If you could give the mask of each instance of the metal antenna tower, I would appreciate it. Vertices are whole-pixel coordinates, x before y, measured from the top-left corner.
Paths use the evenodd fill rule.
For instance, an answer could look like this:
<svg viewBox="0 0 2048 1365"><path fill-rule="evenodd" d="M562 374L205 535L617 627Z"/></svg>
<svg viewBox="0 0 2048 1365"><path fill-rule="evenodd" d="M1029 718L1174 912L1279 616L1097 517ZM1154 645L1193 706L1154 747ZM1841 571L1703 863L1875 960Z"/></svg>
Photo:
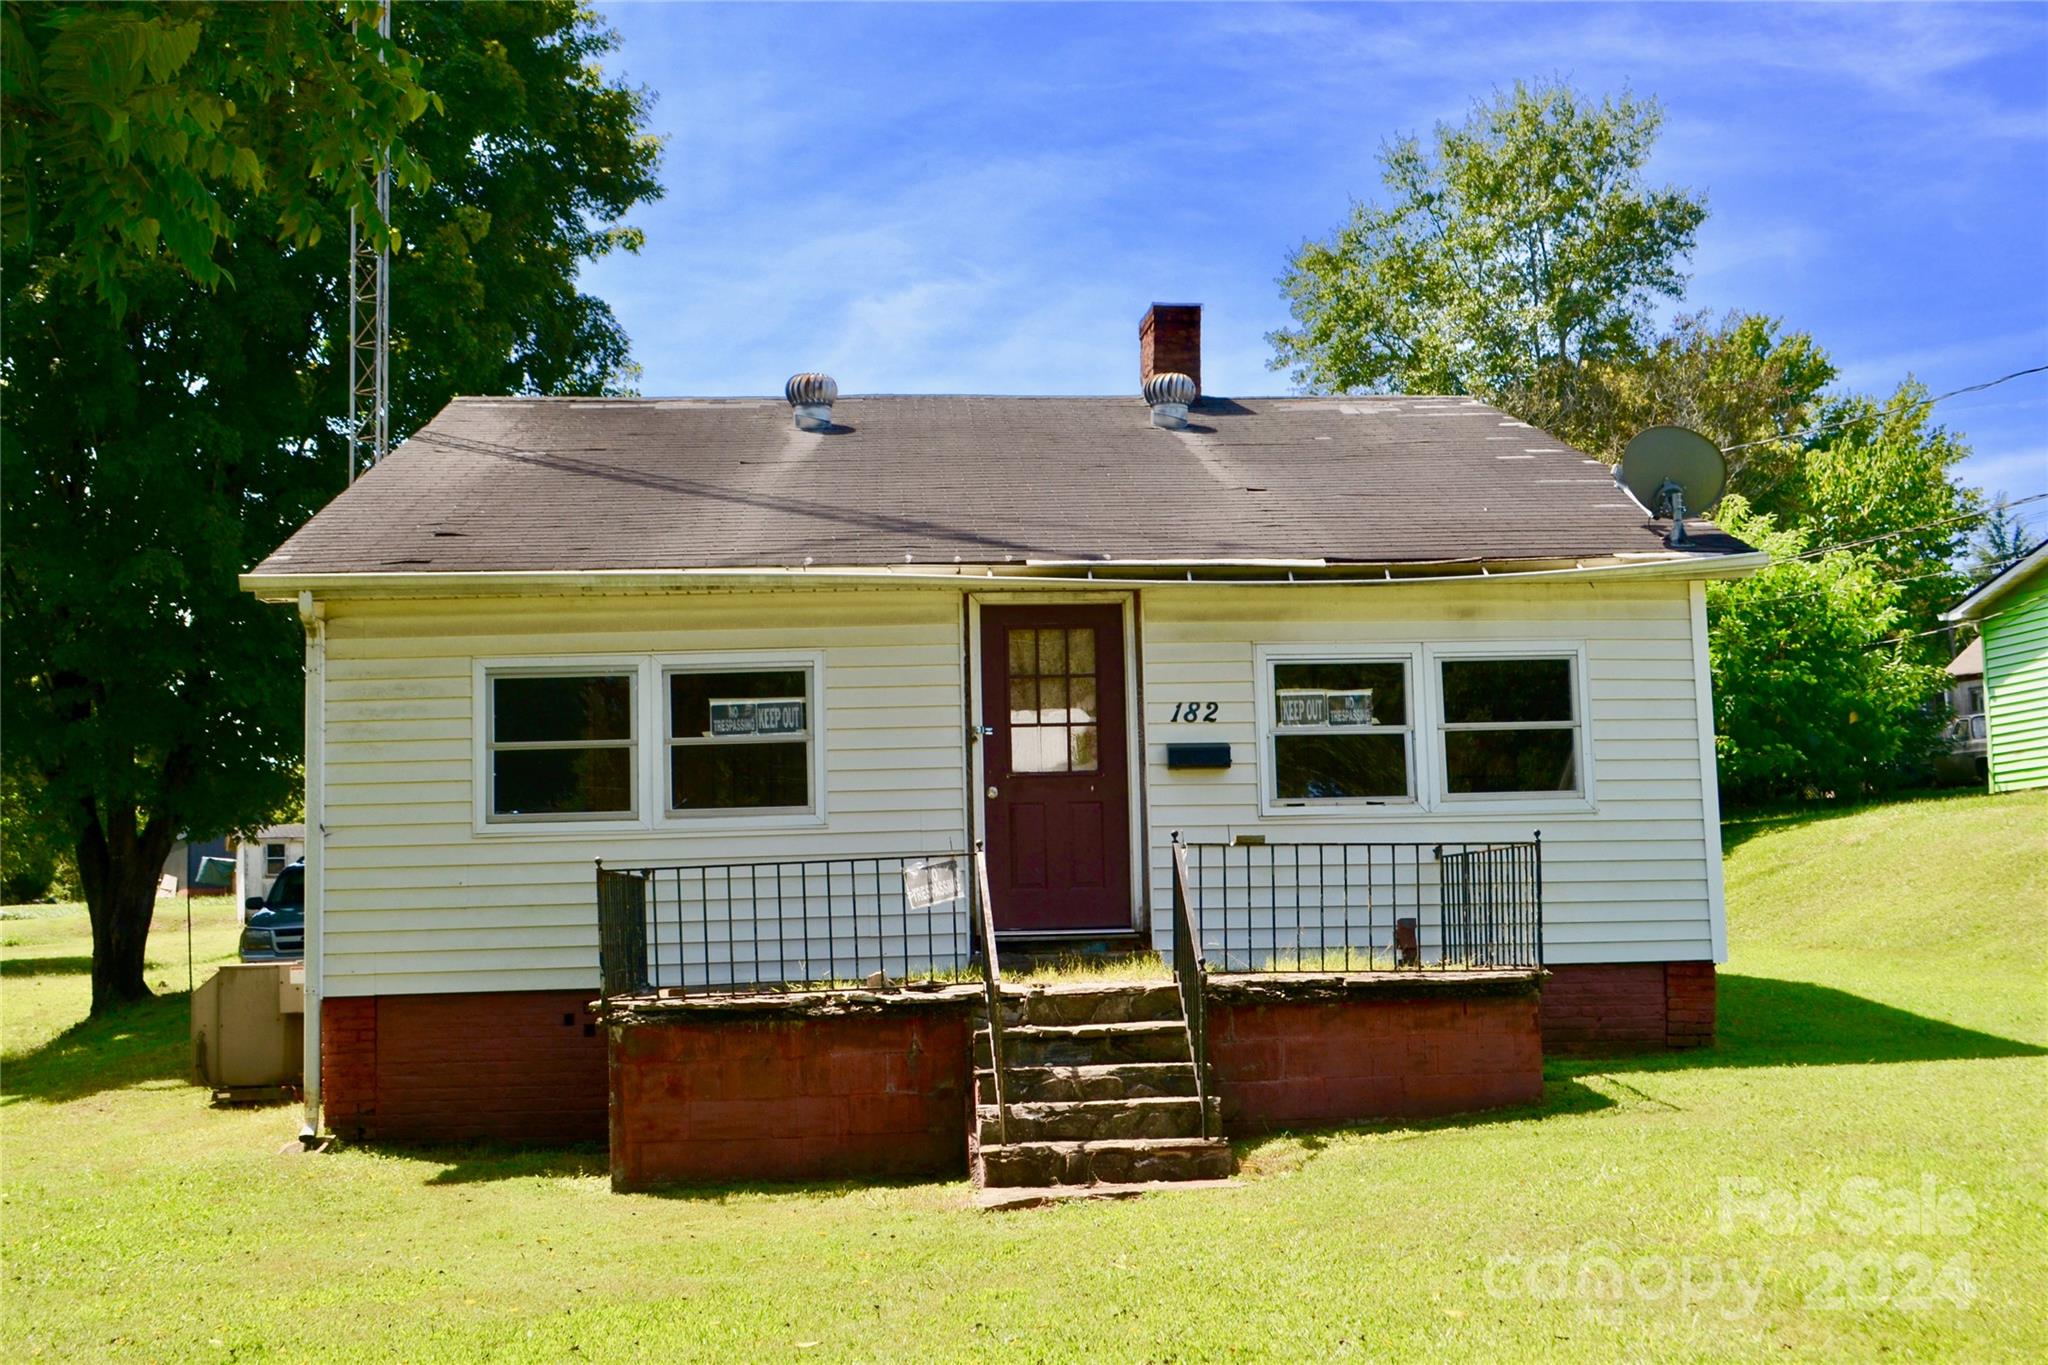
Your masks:
<svg viewBox="0 0 2048 1365"><path fill-rule="evenodd" d="M390 254L388 230L377 231L373 245L352 204L349 228L349 317L348 482L387 454L389 446L389 409ZM390 224L391 161L389 147L380 149L369 168L374 180L374 199L383 230ZM391 2L387 0L379 8L377 32L388 41L392 33Z"/></svg>

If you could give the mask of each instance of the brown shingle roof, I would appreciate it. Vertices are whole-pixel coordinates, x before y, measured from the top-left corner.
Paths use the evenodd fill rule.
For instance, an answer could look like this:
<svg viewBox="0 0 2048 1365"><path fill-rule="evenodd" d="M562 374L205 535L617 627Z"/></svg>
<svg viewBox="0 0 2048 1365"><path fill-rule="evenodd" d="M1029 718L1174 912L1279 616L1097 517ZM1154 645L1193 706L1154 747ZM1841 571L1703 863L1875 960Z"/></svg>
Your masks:
<svg viewBox="0 0 2048 1365"><path fill-rule="evenodd" d="M1304 560L1349 563L1571 559L1662 552L1661 531L1613 483L1605 466L1473 399L1423 397L1204 399L1184 433L1154 428L1138 398L880 396L841 398L830 434L799 432L784 401L763 399L458 399L255 569L260 574L711 568L1084 561ZM1697 536L1703 558L1747 548L1710 528Z"/></svg>

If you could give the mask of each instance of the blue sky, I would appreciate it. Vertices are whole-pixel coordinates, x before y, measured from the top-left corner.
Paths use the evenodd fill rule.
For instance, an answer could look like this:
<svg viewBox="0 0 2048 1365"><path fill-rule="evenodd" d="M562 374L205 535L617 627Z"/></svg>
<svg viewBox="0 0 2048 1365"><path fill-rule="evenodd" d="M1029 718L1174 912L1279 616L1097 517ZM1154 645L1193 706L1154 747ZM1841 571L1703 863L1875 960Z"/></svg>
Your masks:
<svg viewBox="0 0 2048 1365"><path fill-rule="evenodd" d="M1591 93L1629 87L1663 100L1668 120L1651 175L1707 194L1686 308L1765 310L1816 336L1853 387L1888 391L1910 371L1938 392L2048 360L2048 5L1892 6L830 6L603 4L624 42L611 67L657 93L667 198L632 215L648 234L644 253L597 263L584 284L613 305L632 337L647 394L775 394L789 372L822 367L850 392L1110 393L1136 390L1136 322L1153 299L1205 304L1205 389L1238 396L1287 392L1262 336L1288 320L1274 280L1293 246L1340 223L1352 199L1376 195L1381 140L1463 115L1473 98L1519 78L1565 77ZM2048 490L2048 376L2034 376L1936 409L1974 444L1967 479L2017 496Z"/></svg>

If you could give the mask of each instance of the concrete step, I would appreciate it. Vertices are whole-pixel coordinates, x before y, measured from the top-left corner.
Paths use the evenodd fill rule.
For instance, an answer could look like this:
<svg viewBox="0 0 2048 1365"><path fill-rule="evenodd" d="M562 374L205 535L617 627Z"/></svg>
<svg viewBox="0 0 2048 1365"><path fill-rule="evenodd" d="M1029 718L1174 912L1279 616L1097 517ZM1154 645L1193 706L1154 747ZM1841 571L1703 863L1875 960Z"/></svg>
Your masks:
<svg viewBox="0 0 2048 1365"><path fill-rule="evenodd" d="M1006 987L1003 1001L1005 1026L1032 1025L1072 1025L1181 1020L1182 1014L1178 988L1170 981L1162 983L1135 983L1029 986L1019 993L1015 987Z"/></svg>
<svg viewBox="0 0 2048 1365"><path fill-rule="evenodd" d="M1057 1065L1094 1065L1137 1062L1191 1062L1192 1056L1185 1022L1178 1019L1104 1024L1006 1026L1003 1039L1005 1067ZM976 1066L986 1069L990 1064L990 1034L985 1025L977 1030L974 1041Z"/></svg>
<svg viewBox="0 0 2048 1365"><path fill-rule="evenodd" d="M1199 1138L1203 1136L1201 1104L1192 1096L1064 1102L1013 1102L1007 1106L1007 1129L999 1122L997 1110L984 1093L976 1112L979 1141L984 1147L1002 1144L1006 1135L1010 1143L1038 1141L1087 1141L1130 1138ZM1216 1099L1210 1099L1211 1132L1220 1132L1220 1115Z"/></svg>
<svg viewBox="0 0 2048 1365"><path fill-rule="evenodd" d="M1066 1066L1014 1066L1004 1069L1010 1102L1071 1102L1193 1096L1198 1092L1191 1062L1172 1062ZM985 1099L992 1094L986 1069L977 1072L978 1091Z"/></svg>
<svg viewBox="0 0 2048 1365"><path fill-rule="evenodd" d="M980 1148L979 1183L985 1187L1046 1186L1146 1183L1225 1179L1233 1172L1233 1156L1226 1140L1176 1139L1117 1139L1085 1142L1071 1141L1026 1142Z"/></svg>

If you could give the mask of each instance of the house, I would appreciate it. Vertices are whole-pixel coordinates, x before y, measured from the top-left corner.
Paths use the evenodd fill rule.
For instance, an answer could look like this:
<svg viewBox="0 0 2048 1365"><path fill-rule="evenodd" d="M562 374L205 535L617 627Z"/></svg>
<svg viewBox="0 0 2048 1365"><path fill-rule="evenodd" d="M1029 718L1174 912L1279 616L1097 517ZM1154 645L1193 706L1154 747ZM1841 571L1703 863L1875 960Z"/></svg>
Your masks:
<svg viewBox="0 0 2048 1365"><path fill-rule="evenodd" d="M305 856L306 830L303 823L289 823L262 828L253 838L232 840L232 851L235 861L235 904L242 908L250 898L265 895L278 875L290 864Z"/></svg>
<svg viewBox="0 0 2048 1365"><path fill-rule="evenodd" d="M1936 759L1937 777L1959 783L1984 783L1988 778L1986 718L1984 712L1983 644L1981 636L1972 640L1944 668L1950 682L1941 699L1950 717L1944 732L1946 751Z"/></svg>
<svg viewBox="0 0 2048 1365"><path fill-rule="evenodd" d="M1988 779L1992 792L2048 788L2048 543L2044 543L1984 583L1943 616L1944 622L1974 624L1980 629L1983 716Z"/></svg>
<svg viewBox="0 0 2048 1365"><path fill-rule="evenodd" d="M983 907L1005 952L1150 945L1172 953L1182 890L1209 970L1224 973L1361 952L1370 963L1541 962L1541 1044L1554 1050L1701 1045L1712 1040L1714 965L1726 957L1704 582L1752 571L1763 557L1707 526L1676 550L1595 459L1469 397L1227 398L1201 393L1200 307L1157 305L1143 319L1136 390L1112 397L840 396L830 378L800 374L782 399L459 398L243 578L247 591L296 608L307 632L308 1087L336 1129L399 1136L601 1136L607 1109L598 886L615 867L627 942L604 942L605 976L686 993L738 983L908 977L967 951ZM831 1063L901 1099L901 1057L964 1056L962 1039L907 1023L888 1046ZM787 1038L723 1060L738 1075L787 1057ZM1453 1004L1415 1055L1453 1055ZM1503 925L1539 908L1531 942L1501 950ZM1401 1092L1456 1104L1454 1076ZM1481 914L1490 947L1460 946ZM985 869L987 896L958 891Z"/></svg>

